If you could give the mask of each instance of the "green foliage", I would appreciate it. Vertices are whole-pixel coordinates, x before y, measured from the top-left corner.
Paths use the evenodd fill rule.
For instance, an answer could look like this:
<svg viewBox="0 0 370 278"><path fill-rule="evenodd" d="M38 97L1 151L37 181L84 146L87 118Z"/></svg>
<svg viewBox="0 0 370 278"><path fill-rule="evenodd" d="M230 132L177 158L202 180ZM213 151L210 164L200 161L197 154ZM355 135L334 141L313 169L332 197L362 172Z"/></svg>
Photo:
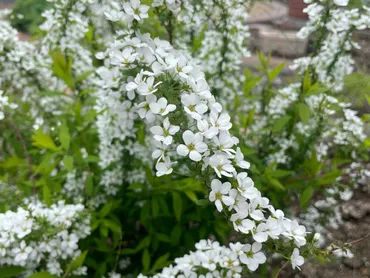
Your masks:
<svg viewBox="0 0 370 278"><path fill-rule="evenodd" d="M370 75L363 72L357 72L345 77L344 82L344 87L341 93L343 100L347 101L353 104L356 108L361 109L366 105L370 108Z"/></svg>
<svg viewBox="0 0 370 278"><path fill-rule="evenodd" d="M338 185L337 178L343 174L341 168L348 164L351 150L337 146L337 150L329 154L330 158L318 159L315 148L321 137L323 130L332 124L332 119L322 119L321 114L326 107L340 112L342 108L323 102L318 110L312 111L306 101L311 95L332 94L323 84L318 83L308 71L303 74L301 82L301 88L297 88L298 98L286 110L286 114L272 118L268 116L267 108L272 98L280 93L275 88L274 82L283 68L283 64L271 69L269 65L270 56L265 57L262 53L257 53L261 65L256 67L258 72L254 73L246 68L245 72L246 80L244 84L244 100L238 97L234 101L233 117L239 121L233 125L236 134L242 130L241 143L245 142L242 148L246 160L252 162L251 175L257 188L261 190L263 194L269 197L276 206L285 207L292 201L292 196L296 196L295 200L304 210L310 203L311 198L317 193L322 193L327 187ZM343 91L343 101L353 100L357 106L362 108L366 99L370 100L367 89L369 83L368 76L362 73L355 73L345 78L345 87ZM287 149L286 154L292 159L290 163L270 163L266 160L267 156L279 151L281 146L275 143L279 140L289 137L294 134L297 149ZM318 126L313 130L311 135L306 137L301 135L297 132L297 124L308 124L311 118L318 120ZM262 111L258 112L254 109L250 109L246 114L243 109L243 101L250 103L260 102ZM261 117L266 117L267 125L260 133L251 131L250 128L257 124ZM367 138L365 142L361 142L359 149L364 148L365 160L367 156L366 146L369 142ZM258 91L255 86L259 86Z"/></svg>
<svg viewBox="0 0 370 278"><path fill-rule="evenodd" d="M13 277L20 274L26 270L25 268L18 266L8 266L10 267L5 267L1 268L0 274L0 278L4 278Z"/></svg>
<svg viewBox="0 0 370 278"><path fill-rule="evenodd" d="M33 35L38 32L38 26L45 20L41 15L45 10L49 9L51 5L48 1L44 0L17 0L13 8L11 16L11 21L13 26L19 30Z"/></svg>

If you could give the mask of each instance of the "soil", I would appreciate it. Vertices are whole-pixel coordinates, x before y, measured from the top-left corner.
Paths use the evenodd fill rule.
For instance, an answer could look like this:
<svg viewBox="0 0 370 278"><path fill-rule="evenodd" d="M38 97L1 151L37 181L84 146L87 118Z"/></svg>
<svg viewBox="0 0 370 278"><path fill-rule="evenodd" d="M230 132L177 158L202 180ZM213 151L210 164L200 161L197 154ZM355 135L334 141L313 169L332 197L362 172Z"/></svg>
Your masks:
<svg viewBox="0 0 370 278"><path fill-rule="evenodd" d="M370 183L358 187L355 191L352 199L341 204L343 222L339 229L331 231L333 236L331 241L338 246L342 246L346 243L353 242L350 249L355 256L351 259L346 258L338 259L334 258L331 262L324 264L317 262L306 262L302 267L302 272L293 272L288 264L279 274L279 278L365 278L370 277Z"/></svg>

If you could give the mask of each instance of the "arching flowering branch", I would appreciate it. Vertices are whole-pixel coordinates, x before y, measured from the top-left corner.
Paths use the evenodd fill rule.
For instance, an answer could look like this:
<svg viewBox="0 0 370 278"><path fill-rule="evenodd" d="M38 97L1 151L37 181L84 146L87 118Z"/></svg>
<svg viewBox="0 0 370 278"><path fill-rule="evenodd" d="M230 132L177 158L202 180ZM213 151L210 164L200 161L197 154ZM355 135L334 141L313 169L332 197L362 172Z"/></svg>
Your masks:
<svg viewBox="0 0 370 278"><path fill-rule="evenodd" d="M355 48L359 48L358 44L352 40L354 30L363 30L369 28L370 24L370 11L369 7L363 6L362 10L356 9L347 10L341 7L347 6L348 1L314 1L308 0L304 2L311 4L305 10L310 19L305 27L299 31L298 37L303 38L307 38L315 32L321 35L316 42L315 56L299 58L294 61L293 69L298 69L300 75L308 69L312 70L312 73L316 80L337 91L341 90L344 76L348 75L353 72L353 68L354 62L349 52Z"/></svg>
<svg viewBox="0 0 370 278"><path fill-rule="evenodd" d="M45 270L51 273L59 276L63 273L63 269L81 254L81 252L78 247L78 242L90 234L90 219L86 212L83 205L66 205L63 200L56 203L49 208L39 202L33 202L28 204L23 208L19 208L14 212L10 210L5 213L0 213L0 267L9 266L20 266L25 268L29 274L36 270ZM81 267L72 272L76 275L86 275L87 267Z"/></svg>
<svg viewBox="0 0 370 278"><path fill-rule="evenodd" d="M135 107L139 107L140 115L147 123L153 138L159 148L154 151L153 157L157 159L156 166L157 176L169 174L176 168L176 172L181 171L186 165L191 174L200 177L211 190L210 200L215 202L218 210L227 212L237 232L244 234L250 234L254 241L260 243L266 242L270 238L274 240L281 238L290 241L298 247L306 244L306 232L304 227L284 217L284 212L275 210L254 186L253 182L243 170L249 167L237 145L239 140L228 132L232 126L229 115L223 111L222 105L215 100L200 68L188 57L172 48L168 42L157 39L151 39L149 35L136 32L135 34L120 33L118 39L105 52L98 55L99 58L105 58L105 67L98 70L107 78L108 91L104 91L105 96L114 95L119 99L123 99L127 106L124 113L133 113L130 117L116 109L106 113L117 113L118 117L125 115L125 122L117 121L118 127L124 130L123 137L117 139L127 138L124 134L134 131ZM111 128L110 124L100 127L106 129ZM111 84L112 77L119 82ZM131 129L126 125L131 121ZM107 140L108 146L112 142ZM101 133L102 138L106 135ZM174 161L180 162L175 165Z"/></svg>
<svg viewBox="0 0 370 278"><path fill-rule="evenodd" d="M266 257L261 251L262 245L256 241L253 245L236 243L237 244L230 243L229 247L222 246L216 241L202 240L194 246L197 250L180 258L176 258L175 264L163 269L162 272L151 277L155 278L178 277L233 277L238 278L242 277L243 266L246 264L250 271L255 271L259 265L265 263ZM148 276L139 275L138 278L145 278Z"/></svg>

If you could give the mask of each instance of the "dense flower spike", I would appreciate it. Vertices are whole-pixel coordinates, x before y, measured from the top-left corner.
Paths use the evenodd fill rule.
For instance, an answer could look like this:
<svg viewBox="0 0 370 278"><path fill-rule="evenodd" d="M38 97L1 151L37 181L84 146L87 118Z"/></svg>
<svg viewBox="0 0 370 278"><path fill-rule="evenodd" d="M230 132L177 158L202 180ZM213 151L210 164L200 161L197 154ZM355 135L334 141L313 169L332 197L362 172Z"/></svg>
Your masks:
<svg viewBox="0 0 370 278"><path fill-rule="evenodd" d="M202 240L194 246L198 249L183 257L175 259L175 264L163 269L162 272L151 277L156 278L179 277L242 277L242 270L245 265L249 270L254 271L257 269L259 264L265 263L266 257L261 250L262 245L256 242L252 245L248 244L243 245L239 243L235 244L231 243L229 247L222 246L216 241L213 242L209 240ZM298 258L294 257L294 261L295 265L300 265L303 263ZM145 278L148 276L139 275L140 278Z"/></svg>
<svg viewBox="0 0 370 278"><path fill-rule="evenodd" d="M149 125L154 141L165 146L165 151L155 150L153 156L157 161L157 176L172 173L175 165L172 161L178 161L175 151L181 156L189 157L189 162L193 162L202 169L200 175L210 182L212 180L210 200L215 201L218 211L225 210L238 215L235 226L239 223L248 224L248 229L236 228L239 232L250 235L257 243L262 243L271 238L275 240L281 237L292 241L299 247L305 244L305 228L286 218L282 212L274 209L267 198L263 198L258 190L254 187L253 182L245 172L238 172L239 165L250 166L240 158L240 153L236 158L238 139L229 133L231 127L230 118L213 96L201 70L190 58L174 49L168 42L150 38L150 34L141 34L137 31L133 33L118 33L118 39L103 53L99 53L98 58L105 57L104 66L98 70L106 76L113 76L127 86L103 82L99 95L105 98L116 97L115 101L98 102L108 106L104 113L109 118L98 126L106 131L100 133L105 143L103 150L110 148L113 152L105 157L118 159L123 147L118 148L111 144L114 138L122 141L135 136L134 120L141 116ZM158 99L163 99L164 106L173 105L170 111L166 111L165 116L160 113L153 113L151 106ZM121 53L130 53L130 59L126 59L124 65L115 63L121 58ZM192 71L185 73L179 69L180 64L182 68L191 67ZM132 76L127 74L136 68L136 75ZM109 161L102 160L102 166L109 165ZM125 108L119 108L119 102L125 103ZM146 114L150 111L154 114L147 119ZM227 179L230 181L223 184L219 179ZM123 114L125 119L115 120ZM214 172L210 175L205 173L210 170ZM149 94L153 96L152 100L148 99ZM146 111L141 110L137 111L137 106ZM256 261L252 260L254 269ZM176 134L181 133L180 139ZM236 200L240 201L235 205Z"/></svg>
<svg viewBox="0 0 370 278"><path fill-rule="evenodd" d="M65 266L81 254L78 245L79 240L84 238L90 234L90 219L85 214L83 205L66 205L63 200L56 203L49 208L39 202L30 202L23 208L19 208L14 212L9 210L5 213L0 214L0 266L21 266L31 270L37 269L40 265L44 265L44 269L52 274L61 275ZM81 267L75 271L75 275L86 275L87 267Z"/></svg>
<svg viewBox="0 0 370 278"><path fill-rule="evenodd" d="M52 198L66 199L48 207L39 202L29 202L15 210L0 214L0 266L23 266L33 273L36 269L67 277L69 263L82 253L77 244L90 233L89 218L82 205L67 205L68 202L83 202L95 209L93 227L103 238L102 243L91 237L99 252L107 249L117 253L114 269L105 276L119 278L119 271L129 267L130 259L120 260L122 243L126 244L123 218L117 219L114 210L126 203L123 197L142 192L146 194L128 201L141 216L136 219L138 235L151 233L141 244L146 245L142 260L154 259L147 255L161 239L145 225L146 209L154 216L167 207L166 201L153 194L156 182L181 181L179 177L197 180L210 194L201 201L210 203L227 217L241 241L224 248L219 243L203 240L196 245L197 251L178 259L155 277L241 277L243 268L252 273L268 260L265 253L273 250L291 262L293 269L299 269L308 253L314 249L305 227L316 228L318 211L315 207L333 206L335 217L328 223L334 227L340 223L339 206L332 196L348 199L352 194L350 190L342 191L337 187L328 189L326 201L319 201L298 219L292 219L273 207L257 188L263 188L257 174L260 164L266 164L265 172L277 170L277 175L288 175L293 166L293 154L321 165L328 154L344 147L356 158L358 148L365 139L364 124L350 105L338 99L332 91L338 91L342 86L344 77L353 71L353 61L349 52L358 45L351 40L352 33L370 26L370 10L343 10L347 0L329 0L307 1L310 20L298 35L304 37L323 31L317 42L317 49L308 57L297 59L293 65L303 80L274 92L269 88L268 102L260 103L253 99L240 109L249 117L241 124L242 119L228 113L243 94L245 75L239 73L243 58L248 55L245 42L249 35L247 23L247 1L137 0L50 0L54 8L44 13L45 21L40 28L45 34L40 41L23 42L18 39L16 30L5 20L0 20L0 120L0 124L10 124L13 116L24 116L39 133L32 134L23 126L14 128L20 143L9 151L9 169L1 168L0 178L6 180L27 178L21 188L48 201ZM260 138L271 140L262 148L261 163L251 163L244 160L243 146L255 148ZM354 183L369 176L369 172L354 163L347 172ZM167 37L168 41L143 33L155 28L147 28L146 24L161 25L155 34ZM283 132L271 135L271 123L282 120ZM0 146L5 148L17 136L0 137ZM185 220L177 215L171 214L179 223L175 228L182 228ZM282 187L271 175L266 184ZM86 275L86 268L82 267L70 274ZM171 190L175 207L177 197L182 198L178 192ZM306 148L301 145L312 138L316 140ZM184 190L192 201L196 202L198 197ZM28 152L27 147L31 143L38 148ZM51 180L54 193L44 183ZM305 91L311 85L320 92ZM339 116L329 122L322 119L334 116ZM254 116L257 120L249 127L249 122ZM13 102L19 98L19 109ZM170 239L164 235L164 242L174 241ZM285 117L295 109L294 116ZM135 249L127 246L128 253Z"/></svg>

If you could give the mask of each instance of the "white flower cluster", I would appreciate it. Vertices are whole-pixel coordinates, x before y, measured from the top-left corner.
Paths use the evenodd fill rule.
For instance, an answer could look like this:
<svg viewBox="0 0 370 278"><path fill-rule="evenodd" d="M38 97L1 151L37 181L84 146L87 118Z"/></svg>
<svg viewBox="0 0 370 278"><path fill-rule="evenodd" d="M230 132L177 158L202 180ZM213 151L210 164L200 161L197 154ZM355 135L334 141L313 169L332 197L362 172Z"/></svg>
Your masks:
<svg viewBox="0 0 370 278"><path fill-rule="evenodd" d="M77 1L67 0L48 0L53 3L53 8L44 12L45 22L40 27L40 29L45 31L46 33L41 42L41 53L46 57L48 57L51 50L59 50L74 59L73 62L73 68L75 76L79 76L93 69L92 60L93 57L89 50L85 49L80 42L84 37L88 30L89 24L89 19L83 14L88 10L86 9L96 1L92 0L81 0Z"/></svg>
<svg viewBox="0 0 370 278"><path fill-rule="evenodd" d="M4 92L1 89L0 92L0 120L3 120L5 118L5 114L4 113L5 107L9 107L11 109L15 109L19 106L17 104L13 103L9 103L9 99L8 96L3 95Z"/></svg>
<svg viewBox="0 0 370 278"><path fill-rule="evenodd" d="M174 44L192 46L194 37L196 38L201 37L201 48L197 51L188 50L193 57L201 61L202 69L208 77L207 80L212 89L219 90L222 92L222 101L232 100L235 93L240 92L240 85L244 80L244 74L234 74L240 72L244 58L251 54L247 49L246 42L250 35L247 23L248 13L248 5L246 1L230 0L223 1L205 0L200 4L196 1L183 1L183 8L178 17L179 21L184 23L186 27L185 35L174 39L177 39Z"/></svg>
<svg viewBox="0 0 370 278"><path fill-rule="evenodd" d="M84 190L84 186L86 182L87 175L88 173L87 172L83 172L81 177L77 177L77 172L78 171L74 170L72 171L67 173L66 176L66 180L63 186L63 192L67 197L71 199L75 202L80 202L82 201L81 197Z"/></svg>
<svg viewBox="0 0 370 278"><path fill-rule="evenodd" d="M202 240L194 246L198 249L194 252L191 252L183 257L175 259L175 264L163 269L162 272L151 277L156 278L165 278L176 277L183 278L187 277L194 278L231 277L238 278L242 277L242 271L245 266L251 271L255 271L259 265L266 262L266 256L261 250L262 246L260 243L256 242L252 244L230 243L229 247L222 246L216 241L206 240ZM299 251L296 247L290 259L293 267L294 268L298 267L304 263L303 257L299 255ZM147 276L139 275L138 278L147 278Z"/></svg>
<svg viewBox="0 0 370 278"><path fill-rule="evenodd" d="M315 43L317 48L311 56L296 59L292 68L297 70L303 78L306 70L315 78L327 88L336 91L342 89L343 77L353 72L353 60L349 52L358 45L352 41L352 33L356 30L362 30L370 26L370 10L366 7L362 10L357 9L349 10L342 10L342 6L346 5L348 1L318 1L305 1L310 4L306 10L310 19L306 26L302 28L298 34L299 37L307 37L314 32L321 35L317 37ZM321 117L310 117L307 123L297 122L294 131L307 139L320 129L319 137L315 143L315 147L318 159L323 159L334 147L347 146L353 149L360 145L366 137L364 129L364 124L354 111L350 109L351 104L342 102L334 96L328 94L321 93L304 96L304 103L308 105L312 113ZM284 117L295 103L301 101L302 91L302 82L292 84L280 90L271 99L266 110L267 116L250 128L256 133L266 135L266 126L272 120ZM292 151L297 149L295 133L289 135L289 139L285 132L281 137L275 136L271 139L276 142L268 146L272 152L267 159L268 164L275 163L289 165ZM335 118L332 122L324 118ZM253 141L246 144L253 146ZM260 113L258 104L256 111Z"/></svg>
<svg viewBox="0 0 370 278"><path fill-rule="evenodd" d="M319 245L323 246L326 239L332 239L332 230L337 230L343 223L341 204L344 201L352 199L354 193L351 188L341 189L337 187L333 187L325 190L325 195L323 199L318 200L308 208L306 212L301 214L299 218L302 223L309 229L316 231L326 236L320 238ZM352 162L343 175L337 178L337 182L342 182L344 175L348 175L349 181L349 185L357 188L361 185L367 185L370 179L370 171L366 169L360 163ZM344 252L340 249L333 251L333 254L339 257L346 257L350 258L354 256L350 251ZM331 250L329 246L327 250Z"/></svg>
<svg viewBox="0 0 370 278"><path fill-rule="evenodd" d="M0 266L21 266L33 270L40 267L41 263L46 265L45 269L52 274L60 276L63 272L62 266L72 261L81 253L78 247L79 240L85 238L90 232L90 221L88 216L81 217L81 213L85 210L83 205L66 205L63 200L56 203L49 208L39 202L30 203L23 208L18 208L16 212L10 211L0 214ZM86 274L86 267L82 267L76 271L80 274L78 275Z"/></svg>
<svg viewBox="0 0 370 278"><path fill-rule="evenodd" d="M364 123L361 118L357 116L357 112L353 110L349 109L343 109L344 119L336 119L336 124L342 127L341 129L337 129L335 133L334 140L334 144L345 145L352 144L353 146L357 146L361 143L366 139L366 135L364 129Z"/></svg>
<svg viewBox="0 0 370 278"><path fill-rule="evenodd" d="M364 11L360 11L359 9L343 10L339 7L348 5L348 1L334 1L331 3L325 0L321 0L311 4L305 10L309 17L308 25L303 27L298 34L299 37L306 38L311 34L317 31L318 29L325 30L325 36L318 46L317 55L296 59L293 66L294 69L298 69L302 73L310 67L314 68L320 82L337 91L342 89L344 76L352 73L354 61L349 53L353 48L359 48L359 45L352 40L352 34L354 30L363 30L370 27L370 9L364 5ZM305 1L310 3L313 1Z"/></svg>
<svg viewBox="0 0 370 278"><path fill-rule="evenodd" d="M60 107L66 101L66 97L60 97L57 101L52 97L45 95L39 93L42 91L53 91L59 88L58 83L56 78L52 76L52 72L50 68L51 63L49 58L43 57L37 50L36 46L30 42L22 41L18 38L18 33L16 29L12 28L9 22L0 18L0 86L7 95L12 94L18 94L22 102L26 102L30 103L30 118L34 119L37 127L43 123L43 115L45 112L56 116L60 111ZM2 100L5 100L3 95Z"/></svg>
<svg viewBox="0 0 370 278"><path fill-rule="evenodd" d="M282 211L274 209L255 187L253 182L246 172L238 172L236 168L249 169L249 163L244 160L243 155L237 145L239 140L229 133L231 126L230 117L213 96L200 68L188 57L172 48L168 42L157 39L151 39L149 35L136 32L135 35L119 32L119 38L103 53L98 53L97 58L105 58L105 67L99 68L102 78L101 85L104 89L99 91L98 105L107 105L102 115L108 115L103 123L98 121L98 127L106 132L99 131L104 148L109 148L110 154L108 158L118 158L123 148L121 143L129 136L134 137L134 121L137 115L149 124L152 135L157 147L151 156L157 160L156 166L157 176L171 174L175 165L171 160L188 157L190 163L205 171L212 171L218 178L210 180L211 191L209 198L216 206L219 211L226 210L232 213L231 220L236 231L246 234L251 234L256 242L262 243L270 239L277 239L281 236L295 242L297 248L306 244L306 230L296 222L285 218ZM111 160L103 161L102 167L110 164ZM137 72L135 76L131 76L132 70ZM114 103L108 99L115 97ZM228 178L230 182L221 182ZM115 120L118 116L122 120Z"/></svg>

